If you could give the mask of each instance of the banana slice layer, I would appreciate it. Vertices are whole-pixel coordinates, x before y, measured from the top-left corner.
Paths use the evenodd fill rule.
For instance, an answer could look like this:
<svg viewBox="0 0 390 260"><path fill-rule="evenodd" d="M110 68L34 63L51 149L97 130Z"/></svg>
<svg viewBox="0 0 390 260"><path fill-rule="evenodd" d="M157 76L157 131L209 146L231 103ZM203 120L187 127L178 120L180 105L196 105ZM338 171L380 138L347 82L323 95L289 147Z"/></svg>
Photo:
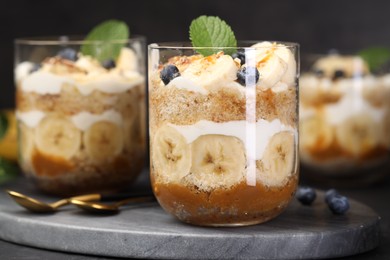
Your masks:
<svg viewBox="0 0 390 260"><path fill-rule="evenodd" d="M264 185L269 186L281 186L285 184L294 171L295 157L296 152L295 147L294 134L288 131L284 131L276 134L272 137L265 151L264 155L262 159L257 161L258 178Z"/></svg>
<svg viewBox="0 0 390 260"><path fill-rule="evenodd" d="M83 139L86 151L91 157L91 158L97 162L100 162L110 160L116 156L122 151L124 144L124 138L122 129L116 124L108 121L100 121L93 124L85 133Z"/></svg>
<svg viewBox="0 0 390 260"><path fill-rule="evenodd" d="M71 158L80 149L81 143L81 131L73 125L71 121L63 117L54 115L45 117L40 123L36 129L35 134L35 141L36 145L40 152L62 158L67 159Z"/></svg>
<svg viewBox="0 0 390 260"><path fill-rule="evenodd" d="M245 173L246 160L244 146L241 140L235 137L222 135L203 135L196 139L192 144L192 159L191 176L190 176L192 183L201 189L208 190L220 187L228 188L242 181Z"/></svg>
<svg viewBox="0 0 390 260"><path fill-rule="evenodd" d="M369 152L373 149L379 144L380 140L380 128L376 122L372 118L369 114L363 113L356 115L352 116L342 122L336 129L336 137L339 145L345 150L355 156L361 156Z"/></svg>
<svg viewBox="0 0 390 260"><path fill-rule="evenodd" d="M317 114L315 114L308 118L301 120L300 125L300 146L304 149L308 149L318 151L323 151L327 149L332 143L334 139L334 134L332 126L327 123L324 118Z"/></svg>
<svg viewBox="0 0 390 260"><path fill-rule="evenodd" d="M158 129L153 139L152 149L151 153L153 165L157 172L162 176L168 181L177 182L179 181L189 173L191 165L191 151L190 147L187 143L185 138L176 130L172 127L166 125Z"/></svg>

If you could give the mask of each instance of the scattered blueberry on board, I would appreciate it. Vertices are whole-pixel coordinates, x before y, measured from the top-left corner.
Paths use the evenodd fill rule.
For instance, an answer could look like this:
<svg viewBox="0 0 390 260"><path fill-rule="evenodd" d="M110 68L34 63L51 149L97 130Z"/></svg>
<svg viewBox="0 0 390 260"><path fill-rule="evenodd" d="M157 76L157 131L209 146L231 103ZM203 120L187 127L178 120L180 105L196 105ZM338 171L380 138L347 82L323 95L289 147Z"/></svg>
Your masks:
<svg viewBox="0 0 390 260"><path fill-rule="evenodd" d="M106 59L108 60L104 60L102 63L102 66L106 69L110 69L115 67L116 65L114 60L112 59Z"/></svg>
<svg viewBox="0 0 390 260"><path fill-rule="evenodd" d="M348 211L348 210L350 206L347 197L337 194L330 198L328 203L327 203L329 208L334 214L341 215Z"/></svg>
<svg viewBox="0 0 390 260"><path fill-rule="evenodd" d="M325 196L325 201L327 204L330 210L335 214L339 215L343 214L348 211L349 207L350 207L349 202L347 197L341 195L334 189L330 189L326 191Z"/></svg>
<svg viewBox="0 0 390 260"><path fill-rule="evenodd" d="M348 198L339 194L337 190L333 189L330 189L325 192L325 202L328 206L332 213L336 215L341 215L345 213L349 210L350 206ZM316 198L316 193L314 189L310 187L299 187L297 190L296 194L296 198L304 205L311 205Z"/></svg>
<svg viewBox="0 0 390 260"><path fill-rule="evenodd" d="M75 50L71 48L65 48L61 50L60 50L57 55L62 58L65 59L72 61L76 61L77 59L77 54L76 50Z"/></svg>
<svg viewBox="0 0 390 260"><path fill-rule="evenodd" d="M299 187L296 193L296 198L304 205L311 205L316 198L316 193L314 189L310 187Z"/></svg>
<svg viewBox="0 0 390 260"><path fill-rule="evenodd" d="M325 196L325 201L328 205L329 203L331 198L336 195L340 195L339 194L335 189L330 189L326 191Z"/></svg>
<svg viewBox="0 0 390 260"><path fill-rule="evenodd" d="M243 51L239 51L237 52L233 54L232 53L232 58L234 59L236 58L240 59L241 63L241 65L244 65L245 63L245 53Z"/></svg>
<svg viewBox="0 0 390 260"><path fill-rule="evenodd" d="M164 67L160 73L160 77L164 84L166 85L172 80L175 78L180 76L180 73L178 69L175 65L169 64Z"/></svg>
<svg viewBox="0 0 390 260"><path fill-rule="evenodd" d="M257 83L259 79L260 75L258 70L254 67L242 67L238 70L237 75L237 80L241 85L245 86L246 84L246 76L252 77L252 80L251 80L253 83ZM254 79L254 82L253 81Z"/></svg>

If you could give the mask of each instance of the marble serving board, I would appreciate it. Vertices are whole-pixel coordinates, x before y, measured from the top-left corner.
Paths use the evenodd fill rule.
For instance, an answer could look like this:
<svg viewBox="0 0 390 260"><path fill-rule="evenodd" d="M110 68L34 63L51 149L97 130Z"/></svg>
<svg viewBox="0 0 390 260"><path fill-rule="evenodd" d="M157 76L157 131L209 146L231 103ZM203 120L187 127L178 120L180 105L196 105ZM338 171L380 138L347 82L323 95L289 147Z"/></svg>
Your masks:
<svg viewBox="0 0 390 260"><path fill-rule="evenodd" d="M223 228L213 228L199 227L183 224L164 212L157 203L152 203L124 208L119 214L109 216L91 215L69 205L55 214L43 215L33 214L16 205L3 190L11 189L29 194L37 198L52 202L55 198L39 194L24 178L21 177L6 185L0 185L0 238L4 240L30 246L53 250L103 256L145 258L184 259L300 259L331 258L352 255L370 250L378 246L380 237L379 217L370 207L350 199L351 207L347 215L339 216L331 214L323 200L323 192L318 192L317 201L311 206L303 206L295 200L290 205L284 213L274 220L263 224L245 227ZM148 183L144 181L136 187L148 189Z"/></svg>

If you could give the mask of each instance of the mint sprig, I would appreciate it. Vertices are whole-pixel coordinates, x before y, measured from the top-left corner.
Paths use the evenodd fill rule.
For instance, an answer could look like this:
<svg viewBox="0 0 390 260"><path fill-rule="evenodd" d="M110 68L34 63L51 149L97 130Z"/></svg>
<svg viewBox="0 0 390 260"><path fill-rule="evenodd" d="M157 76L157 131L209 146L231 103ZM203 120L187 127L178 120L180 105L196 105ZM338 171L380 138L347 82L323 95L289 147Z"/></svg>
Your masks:
<svg viewBox="0 0 390 260"><path fill-rule="evenodd" d="M189 32L191 41L194 48L198 48L196 51L205 56L209 56L222 50L227 54L232 54L236 52L237 42L234 33L229 25L218 17L212 16L200 16L192 21ZM223 47L234 47L227 49L223 49ZM212 47L210 48L201 48L203 47Z"/></svg>
<svg viewBox="0 0 390 260"><path fill-rule="evenodd" d="M120 41L128 39L130 34L128 26L124 22L116 20L108 20L94 27L84 40L85 42L80 49L82 54L91 56L102 62L103 60L113 59L117 58L119 54L121 49L126 43ZM112 43L116 40L120 42Z"/></svg>
<svg viewBox="0 0 390 260"><path fill-rule="evenodd" d="M0 140L4 137L7 132L8 128L8 120L6 114L2 112L0 112Z"/></svg>
<svg viewBox="0 0 390 260"><path fill-rule="evenodd" d="M369 47L371 48L364 49L359 52L358 55L364 59L368 64L371 71L375 71L377 70L387 62L390 61L390 49L385 47Z"/></svg>

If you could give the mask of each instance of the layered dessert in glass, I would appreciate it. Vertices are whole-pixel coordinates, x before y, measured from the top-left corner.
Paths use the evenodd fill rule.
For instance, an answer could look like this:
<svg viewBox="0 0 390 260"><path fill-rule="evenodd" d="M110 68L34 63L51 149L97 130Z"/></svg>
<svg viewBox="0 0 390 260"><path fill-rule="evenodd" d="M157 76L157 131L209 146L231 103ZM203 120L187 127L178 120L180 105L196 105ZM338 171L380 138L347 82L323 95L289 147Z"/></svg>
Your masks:
<svg viewBox="0 0 390 260"><path fill-rule="evenodd" d="M226 54L230 48L220 48L210 55L201 55L188 43L171 43L153 44L149 46L149 118L152 187L160 205L167 211L182 221L196 225L219 226L249 225L264 222L277 216L284 210L294 194L298 182L297 159L297 105L298 48L296 44L272 42L243 42L232 55Z"/></svg>
<svg viewBox="0 0 390 260"><path fill-rule="evenodd" d="M38 187L47 192L60 195L70 195L94 191L113 191L123 188L138 176L144 164L145 150L145 83L143 58L144 38L136 37L129 40L110 42L104 44L117 44L121 46L119 56L103 61L81 53L79 48L87 43L81 40L65 39L21 39L16 41L16 54L15 75L20 154L20 164L25 174L34 180ZM88 42L92 45L98 43Z"/></svg>
<svg viewBox="0 0 390 260"><path fill-rule="evenodd" d="M332 54L317 57L309 70L300 77L300 157L303 165L312 170L309 175L316 175L320 177L340 179L347 179L349 183L365 183L375 180L383 175L383 168L389 161L390 137L390 74L374 75L367 64L360 56Z"/></svg>

